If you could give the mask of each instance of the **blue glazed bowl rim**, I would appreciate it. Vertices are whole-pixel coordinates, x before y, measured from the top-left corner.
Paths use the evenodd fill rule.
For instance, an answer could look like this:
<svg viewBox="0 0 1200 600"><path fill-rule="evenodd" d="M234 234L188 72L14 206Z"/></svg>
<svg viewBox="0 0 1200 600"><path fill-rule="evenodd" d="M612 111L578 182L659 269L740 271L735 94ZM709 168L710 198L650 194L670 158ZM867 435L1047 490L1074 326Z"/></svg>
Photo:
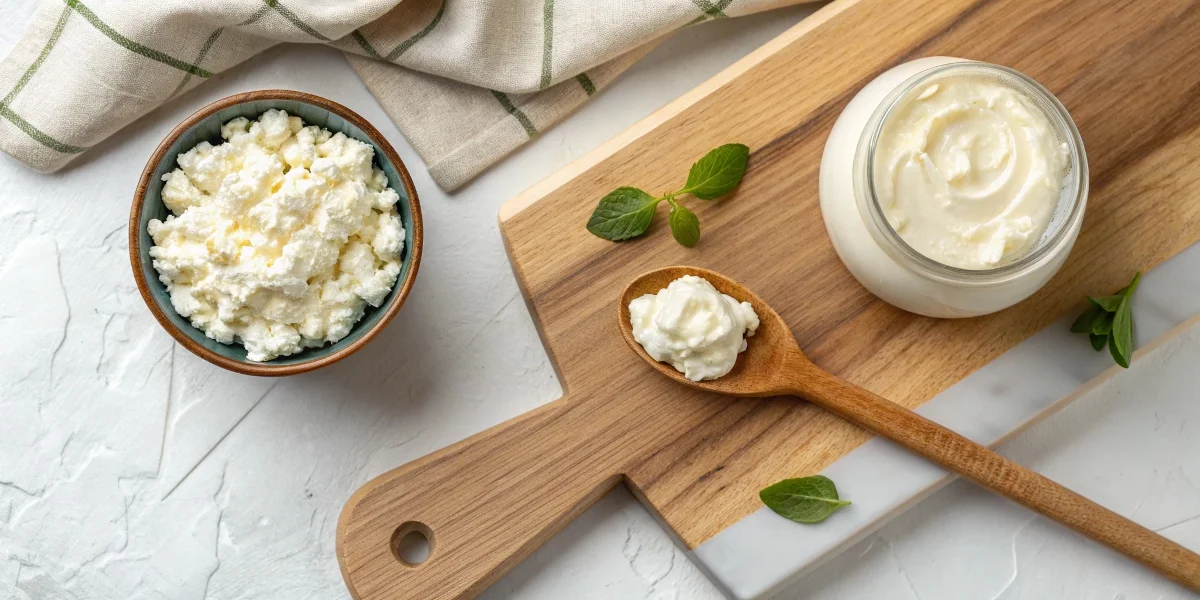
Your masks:
<svg viewBox="0 0 1200 600"><path fill-rule="evenodd" d="M339 103L316 95L292 90L268 89L235 94L210 103L186 118L165 137L148 160L134 194L128 229L128 242L130 261L136 283L143 300L160 325L182 346L210 363L234 372L259 376L283 376L306 372L337 362L362 348L396 316L409 294L419 269L422 250L423 230L418 196L406 166L384 136L360 115ZM278 100L301 102L328 111L360 129L379 149L395 169L405 190L411 216L411 249L405 260L408 264L404 278L396 283L394 292L380 319L355 340L331 352L302 361L285 364L260 363L237 360L220 354L197 343L170 320L154 297L141 267L142 257L140 226L146 198L155 172L177 140L208 117L224 109L255 102Z"/></svg>

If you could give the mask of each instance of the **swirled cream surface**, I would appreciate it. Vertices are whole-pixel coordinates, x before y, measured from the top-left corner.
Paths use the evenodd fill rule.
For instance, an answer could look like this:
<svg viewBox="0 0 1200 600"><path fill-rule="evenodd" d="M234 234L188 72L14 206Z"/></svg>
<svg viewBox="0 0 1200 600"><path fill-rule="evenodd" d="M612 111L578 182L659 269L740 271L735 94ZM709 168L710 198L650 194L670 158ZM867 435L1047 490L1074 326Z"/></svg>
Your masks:
<svg viewBox="0 0 1200 600"><path fill-rule="evenodd" d="M746 337L753 335L760 324L759 318L750 304L718 292L707 279L686 274L655 294L647 294L631 301L629 307L634 338L656 361L669 363L692 381L715 379L728 373L736 363L737 355L747 348Z"/></svg>
<svg viewBox="0 0 1200 600"><path fill-rule="evenodd" d="M1055 211L1069 161L1068 146L1058 138L1046 115L1022 93L993 80L967 77L946 77L923 85L902 98L884 122L875 151L873 174L878 200L889 223L906 243L927 257L945 265L976 270L996 268L1016 260L1031 250L1047 227Z"/></svg>

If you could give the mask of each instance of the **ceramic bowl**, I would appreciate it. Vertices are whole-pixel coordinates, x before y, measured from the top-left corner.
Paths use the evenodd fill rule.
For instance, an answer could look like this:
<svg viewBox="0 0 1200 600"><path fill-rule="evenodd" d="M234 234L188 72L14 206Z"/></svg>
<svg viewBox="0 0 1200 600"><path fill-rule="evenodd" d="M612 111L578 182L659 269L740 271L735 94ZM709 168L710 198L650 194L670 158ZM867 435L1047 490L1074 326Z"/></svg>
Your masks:
<svg viewBox="0 0 1200 600"><path fill-rule="evenodd" d="M216 365L239 373L262 376L279 376L301 373L334 363L360 349L384 328L400 309L409 293L417 273L421 257L422 225L418 198L408 172L393 148L379 132L358 114L339 104L311 94L286 90L262 90L230 96L207 105L183 121L168 134L147 162L135 193L128 227L130 259L136 283L148 307L162 327L177 341L191 352ZM220 125L240 116L253 120L269 109L279 109L303 119L305 125L316 125L361 141L374 147L374 162L387 176L390 185L401 197L397 205L406 232L403 265L395 286L379 308L370 307L348 335L337 342L264 362L247 361L245 349L239 344L223 344L209 338L174 310L168 293L153 267L148 251L154 244L146 229L150 219L164 220L169 213L161 199L162 175L175 169L177 156L202 142L221 143Z"/></svg>

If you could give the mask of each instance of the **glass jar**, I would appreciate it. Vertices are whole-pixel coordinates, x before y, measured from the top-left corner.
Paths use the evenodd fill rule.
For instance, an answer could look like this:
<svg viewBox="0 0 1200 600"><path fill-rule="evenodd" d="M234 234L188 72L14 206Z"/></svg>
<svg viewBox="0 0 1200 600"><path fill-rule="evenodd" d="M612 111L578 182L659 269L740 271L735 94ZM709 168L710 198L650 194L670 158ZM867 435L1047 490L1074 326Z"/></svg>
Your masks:
<svg viewBox="0 0 1200 600"><path fill-rule="evenodd" d="M819 189L821 211L835 250L854 277L873 294L904 310L932 317L951 318L977 316L997 311L1021 301L1040 289L1063 264L1076 238L1082 222L1088 190L1088 169L1083 143L1070 115L1051 93L1031 79L1007 67L948 57L930 57L907 62L888 70L866 85L849 103L835 123L825 147L820 168ZM973 270L942 264L922 254L906 243L889 223L874 191L873 159L881 131L892 109L919 89L947 77L976 77L1017 90L1044 113L1059 141L1065 145L1069 157L1055 212L1043 233L1025 254L997 268Z"/></svg>

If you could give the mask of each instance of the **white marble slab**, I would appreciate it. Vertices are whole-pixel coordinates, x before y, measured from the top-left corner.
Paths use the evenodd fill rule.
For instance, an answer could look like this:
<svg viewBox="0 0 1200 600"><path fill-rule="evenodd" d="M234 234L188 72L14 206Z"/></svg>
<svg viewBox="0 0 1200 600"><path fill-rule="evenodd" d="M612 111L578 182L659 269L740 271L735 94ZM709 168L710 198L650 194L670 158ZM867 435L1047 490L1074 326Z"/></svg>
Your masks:
<svg viewBox="0 0 1200 600"><path fill-rule="evenodd" d="M989 600L1077 599L1180 600L1197 596L1134 562L1020 506L959 479L787 589L779 598L819 600L862 598L892 598L920 600L982 599ZM1200 425L1196 391L1200 386L1200 323L1192 319L1190 327L1141 356L1129 371L1103 380L1060 411L998 446L1003 454L1069 486L1104 505L1193 550L1200 550Z"/></svg>
<svg viewBox="0 0 1200 600"><path fill-rule="evenodd" d="M817 527L789 522L763 507L694 549L693 557L730 597L741 599L763 598L779 591L808 571L865 536L885 522L953 479L946 471L883 439L875 438L833 463L821 473L838 482L840 495L854 502ZM917 412L980 443L992 446L1074 399L1088 382L1118 374L1108 352L1095 353L1081 336L1067 331L1074 314L1067 316L1023 342L920 407ZM1171 336L1169 332L1200 312L1200 244L1194 245L1143 276L1134 305L1135 342L1140 346ZM1134 360L1141 360L1144 349Z"/></svg>

